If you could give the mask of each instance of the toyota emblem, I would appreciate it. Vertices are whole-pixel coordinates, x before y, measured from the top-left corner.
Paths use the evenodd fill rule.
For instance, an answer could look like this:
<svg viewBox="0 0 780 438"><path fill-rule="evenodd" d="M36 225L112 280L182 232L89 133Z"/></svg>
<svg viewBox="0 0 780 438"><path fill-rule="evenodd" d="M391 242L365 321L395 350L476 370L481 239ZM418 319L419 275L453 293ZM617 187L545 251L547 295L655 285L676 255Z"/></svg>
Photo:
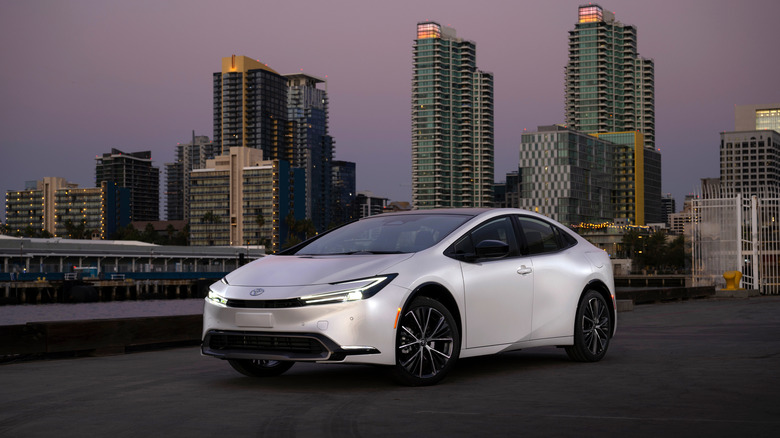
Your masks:
<svg viewBox="0 0 780 438"><path fill-rule="evenodd" d="M258 296L264 293L264 289L260 288L258 288L250 291L249 294L252 296Z"/></svg>

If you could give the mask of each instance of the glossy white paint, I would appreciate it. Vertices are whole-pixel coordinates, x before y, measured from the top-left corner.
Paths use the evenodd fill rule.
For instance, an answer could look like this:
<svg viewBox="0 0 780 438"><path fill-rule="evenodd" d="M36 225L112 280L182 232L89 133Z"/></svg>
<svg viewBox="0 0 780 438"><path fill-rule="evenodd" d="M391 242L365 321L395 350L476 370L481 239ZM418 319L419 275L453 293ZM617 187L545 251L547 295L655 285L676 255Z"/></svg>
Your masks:
<svg viewBox="0 0 780 438"><path fill-rule="evenodd" d="M508 209L489 210L449 210L453 212L470 214L475 216L431 248L416 253L307 256L269 256L253 262L227 275L226 281L213 284L211 290L226 299L253 300L281 300L340 290L344 287L333 283L388 274L399 274L393 281L372 297L355 301L288 308L231 308L207 299L204 311L203 336L212 330L325 335L343 349L356 346L376 348L379 354L347 356L343 362L395 365L396 316L418 289L433 285L451 297L457 308L452 312L461 325L461 358L538 345L571 345L573 341L574 319L579 300L590 282L600 282L614 297L614 284L608 255L572 232L578 244L553 253L512 257L495 260L463 261L446 256L444 251L473 228L491 218L508 215L525 215L541 219L563 229L561 224L527 211ZM285 356L265 355L255 358L285 360ZM251 292L262 288L260 295L252 296Z"/></svg>

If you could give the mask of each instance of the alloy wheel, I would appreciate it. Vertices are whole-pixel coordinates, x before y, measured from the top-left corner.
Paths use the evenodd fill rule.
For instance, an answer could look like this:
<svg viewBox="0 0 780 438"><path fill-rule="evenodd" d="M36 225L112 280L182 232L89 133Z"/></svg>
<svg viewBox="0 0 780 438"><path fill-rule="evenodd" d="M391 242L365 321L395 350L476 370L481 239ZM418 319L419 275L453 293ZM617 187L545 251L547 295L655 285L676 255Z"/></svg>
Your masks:
<svg viewBox="0 0 780 438"><path fill-rule="evenodd" d="M445 316L438 310L432 307L422 306L409 310L401 319L399 340L397 348L398 362L409 374L420 379L430 378L436 375L446 367L452 356L455 341L451 327Z"/></svg>

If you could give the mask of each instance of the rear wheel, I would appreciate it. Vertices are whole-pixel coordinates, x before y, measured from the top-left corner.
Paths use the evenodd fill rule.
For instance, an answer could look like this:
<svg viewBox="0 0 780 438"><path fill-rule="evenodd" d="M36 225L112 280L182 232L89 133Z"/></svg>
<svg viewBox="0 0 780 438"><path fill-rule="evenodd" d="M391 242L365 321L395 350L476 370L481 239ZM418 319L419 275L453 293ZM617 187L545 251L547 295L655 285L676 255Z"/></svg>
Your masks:
<svg viewBox="0 0 780 438"><path fill-rule="evenodd" d="M393 370L394 377L400 383L411 386L422 386L435 384L442 380L455 364L459 355L460 345L460 339L456 323L448 309L438 301L425 297L415 298L399 320L396 338L396 363Z"/></svg>
<svg viewBox="0 0 780 438"><path fill-rule="evenodd" d="M250 377L271 377L280 375L290 369L294 364L294 362L288 361L265 360L247 359L229 359L228 361L233 368L240 373Z"/></svg>
<svg viewBox="0 0 780 438"><path fill-rule="evenodd" d="M604 297L598 292L590 290L584 296L577 310L574 329L574 345L565 348L568 355L572 360L583 362L593 362L601 360L605 355L609 345L612 323L611 311Z"/></svg>

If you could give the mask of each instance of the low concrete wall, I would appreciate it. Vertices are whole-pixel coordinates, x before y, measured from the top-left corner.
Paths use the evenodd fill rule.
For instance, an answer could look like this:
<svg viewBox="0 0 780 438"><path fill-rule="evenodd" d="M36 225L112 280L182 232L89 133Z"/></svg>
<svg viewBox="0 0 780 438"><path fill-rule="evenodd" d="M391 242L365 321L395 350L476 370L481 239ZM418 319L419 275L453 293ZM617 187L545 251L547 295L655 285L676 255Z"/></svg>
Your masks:
<svg viewBox="0 0 780 438"><path fill-rule="evenodd" d="M53 355L65 353L92 355L120 354L129 351L160 346L183 345L196 345L200 342L202 326L202 314L176 316L127 318L77 321L37 322L22 325L0 326L0 356L25 355ZM616 294L619 304L619 311L631 311L634 304L642 304L667 301L715 297L715 287L693 287L626 289L617 289Z"/></svg>
<svg viewBox="0 0 780 438"><path fill-rule="evenodd" d="M182 315L178 316L127 318L96 320L45 322L30 323L22 325L0 326L0 355L38 354L77 353L89 355L120 354L129 349L149 348L157 345L192 344L200 341L202 322L202 315Z"/></svg>
<svg viewBox="0 0 780 438"><path fill-rule="evenodd" d="M714 286L702 286L698 287L676 287L656 288L616 289L616 298L620 300L631 300L635 304L644 304L667 301L693 299L708 298L713 297L716 295Z"/></svg>

